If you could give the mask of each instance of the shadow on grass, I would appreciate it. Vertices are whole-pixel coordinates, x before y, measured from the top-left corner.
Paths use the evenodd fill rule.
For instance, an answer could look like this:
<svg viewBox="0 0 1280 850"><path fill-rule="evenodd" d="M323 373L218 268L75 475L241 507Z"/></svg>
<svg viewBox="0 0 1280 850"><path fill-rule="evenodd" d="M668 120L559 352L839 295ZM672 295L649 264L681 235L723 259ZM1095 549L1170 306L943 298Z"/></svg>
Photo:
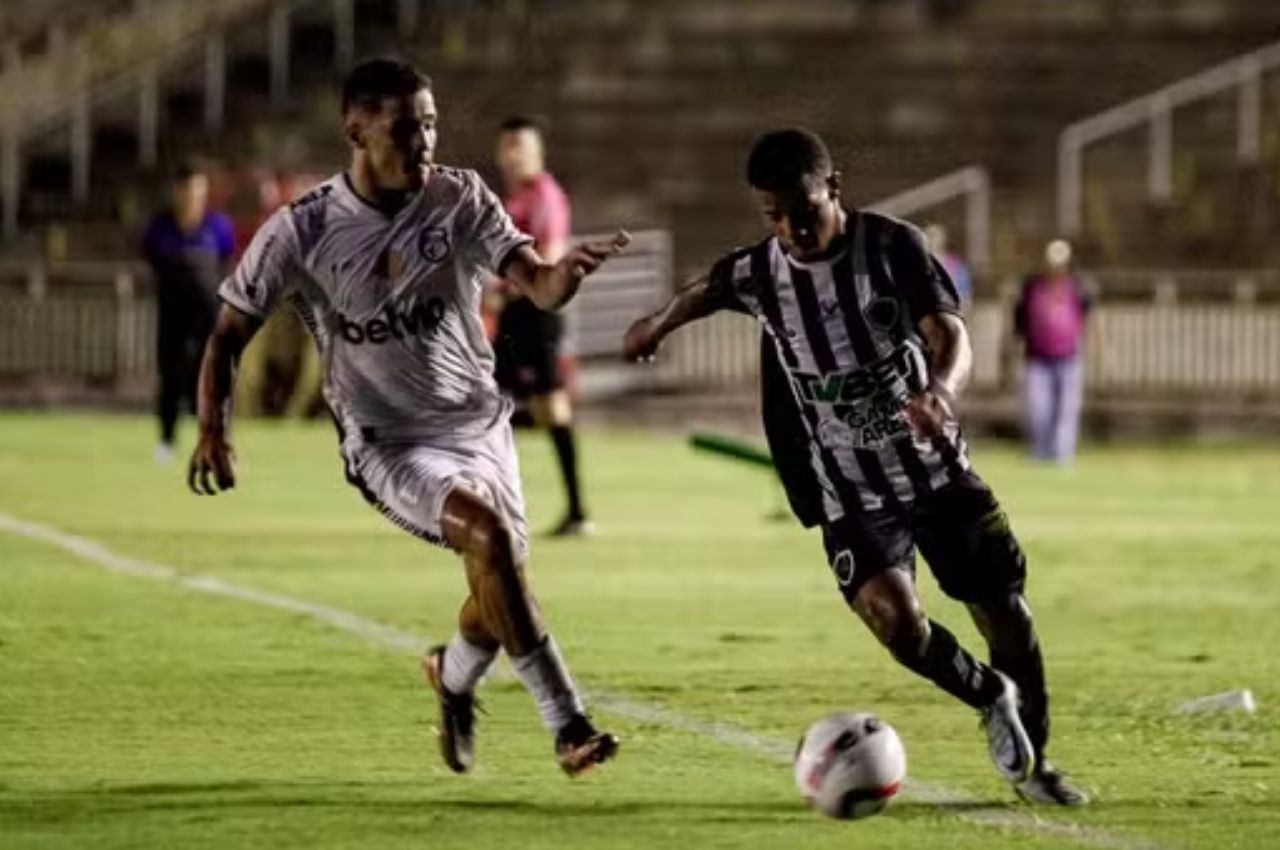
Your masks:
<svg viewBox="0 0 1280 850"><path fill-rule="evenodd" d="M801 803L768 799L742 800L646 799L623 798L599 800L532 799L528 797L435 797L442 787L422 782L363 783L359 782L281 783L246 781L200 783L155 783L89 787L64 791L10 793L0 796L0 824L62 824L105 818L167 813L180 816L233 818L259 812L301 810L376 814L388 817L426 817L482 815L485 819L507 816L530 820L562 818L612 818L651 815L673 816L708 822L774 821L789 816L810 816ZM446 789L446 794L457 794L457 787Z"/></svg>

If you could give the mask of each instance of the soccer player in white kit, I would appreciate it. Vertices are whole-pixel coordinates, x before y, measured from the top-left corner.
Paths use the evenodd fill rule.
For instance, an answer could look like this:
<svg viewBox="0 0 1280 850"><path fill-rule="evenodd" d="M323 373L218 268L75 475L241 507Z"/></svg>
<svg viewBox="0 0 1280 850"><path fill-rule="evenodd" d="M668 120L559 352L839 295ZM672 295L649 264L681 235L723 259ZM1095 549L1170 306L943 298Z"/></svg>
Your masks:
<svg viewBox="0 0 1280 850"><path fill-rule="evenodd" d="M483 282L492 274L502 277L544 309L559 309L572 298L582 280L630 240L622 230L609 242L579 246L552 265L542 260L475 172L434 165L437 114L429 80L406 63L375 59L356 66L342 85L343 130L351 151L350 168L275 214L259 229L239 265L218 291L223 303L202 362L198 394L200 437L189 468L189 486L198 493L211 494L234 487L233 454L228 435L235 373L239 355L271 310L286 300L313 333L325 368L324 394L338 425L347 478L390 521L425 540L452 548L462 556L470 592L461 609L457 633L447 646L433 647L423 659L423 670L441 705L441 752L452 770L464 772L474 763L474 689L501 649L507 653L554 738L557 761L572 776L613 756L617 738L595 729L526 583L527 527L507 403L497 389L480 311Z"/></svg>

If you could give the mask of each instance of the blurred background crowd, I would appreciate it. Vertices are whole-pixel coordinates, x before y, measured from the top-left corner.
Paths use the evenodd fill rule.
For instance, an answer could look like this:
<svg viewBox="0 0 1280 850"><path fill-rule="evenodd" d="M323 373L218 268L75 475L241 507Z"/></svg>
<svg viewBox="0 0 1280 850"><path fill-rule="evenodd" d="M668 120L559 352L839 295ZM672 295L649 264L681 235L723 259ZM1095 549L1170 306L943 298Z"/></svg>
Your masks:
<svg viewBox="0 0 1280 850"><path fill-rule="evenodd" d="M497 154L514 115L535 129L580 235L621 224L640 235L628 258L606 273L566 318L557 356L564 396L532 404L530 418L554 431L571 396L584 416L662 423L676 404L699 419L749 431L756 423L756 335L749 322L730 315L689 330L651 371L628 370L618 360L624 323L728 249L760 237L742 176L746 147L764 129L796 123L816 129L830 142L851 202L896 212L922 226L965 297L976 354L974 386L964 412L973 428L1024 435L1037 458L1069 460L1082 424L1087 435L1272 430L1280 426L1280 77L1280 6L1263 0L259 0L47 0L0 5L0 404L156 407L165 454L205 328L206 297L264 217L343 166L334 82L359 56L400 54L433 77L441 116L440 161L477 169L511 202ZM304 417L322 414L316 357L299 323L282 312L247 356L239 406L249 413Z"/></svg>

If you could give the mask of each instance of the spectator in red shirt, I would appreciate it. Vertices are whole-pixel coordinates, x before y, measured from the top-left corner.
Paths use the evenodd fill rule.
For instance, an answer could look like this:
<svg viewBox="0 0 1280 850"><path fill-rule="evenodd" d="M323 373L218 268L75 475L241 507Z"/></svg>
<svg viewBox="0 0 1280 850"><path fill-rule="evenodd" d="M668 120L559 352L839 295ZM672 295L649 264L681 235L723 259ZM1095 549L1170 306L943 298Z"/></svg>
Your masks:
<svg viewBox="0 0 1280 850"><path fill-rule="evenodd" d="M500 291L501 304L495 339L498 384L517 401L516 424L533 424L550 432L566 489L568 505L566 515L553 532L557 536L587 535L593 530L583 505L577 467L577 455L568 380L574 363L561 315L540 310L529 299ZM542 130L533 119L516 115L500 124L495 154L503 182L505 206L517 228L534 238L536 251L549 262L555 262L565 251L571 228L570 200L553 176L546 170Z"/></svg>

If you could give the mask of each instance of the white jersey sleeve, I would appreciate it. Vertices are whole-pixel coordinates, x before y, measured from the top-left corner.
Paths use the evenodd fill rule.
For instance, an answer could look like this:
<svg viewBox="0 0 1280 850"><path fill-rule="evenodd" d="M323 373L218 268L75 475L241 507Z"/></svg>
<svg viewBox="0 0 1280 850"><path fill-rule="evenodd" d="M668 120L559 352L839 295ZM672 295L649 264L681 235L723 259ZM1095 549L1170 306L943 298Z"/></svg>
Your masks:
<svg viewBox="0 0 1280 850"><path fill-rule="evenodd" d="M297 237L288 207L282 207L266 220L257 231L233 272L220 286L218 293L222 300L239 310L260 319L265 319L292 287L301 269Z"/></svg>
<svg viewBox="0 0 1280 850"><path fill-rule="evenodd" d="M458 213L458 228L462 249L470 253L471 258L476 265L496 276L503 262L513 250L522 245L533 244L533 239L516 228L499 199L485 184L475 171L466 171L468 190L460 202Z"/></svg>

